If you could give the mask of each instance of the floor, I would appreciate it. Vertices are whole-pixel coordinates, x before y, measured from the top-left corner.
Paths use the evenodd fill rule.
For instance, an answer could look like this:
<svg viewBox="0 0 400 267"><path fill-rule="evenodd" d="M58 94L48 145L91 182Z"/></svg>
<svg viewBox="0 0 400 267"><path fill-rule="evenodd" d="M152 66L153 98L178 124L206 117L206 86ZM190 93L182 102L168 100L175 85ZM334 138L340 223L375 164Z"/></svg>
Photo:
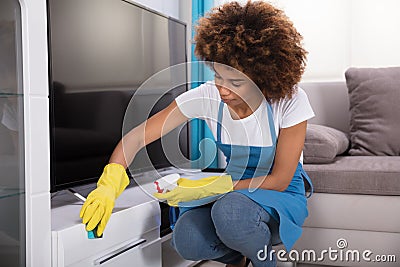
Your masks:
<svg viewBox="0 0 400 267"><path fill-rule="evenodd" d="M204 261L194 266L197 267L225 267L225 264L219 263L220 262L208 261ZM324 266L320 265L301 264L297 264L296 267L330 267L325 265ZM284 262L279 262L277 266L278 267L291 267L293 266L292 263ZM252 267L251 263L249 266Z"/></svg>

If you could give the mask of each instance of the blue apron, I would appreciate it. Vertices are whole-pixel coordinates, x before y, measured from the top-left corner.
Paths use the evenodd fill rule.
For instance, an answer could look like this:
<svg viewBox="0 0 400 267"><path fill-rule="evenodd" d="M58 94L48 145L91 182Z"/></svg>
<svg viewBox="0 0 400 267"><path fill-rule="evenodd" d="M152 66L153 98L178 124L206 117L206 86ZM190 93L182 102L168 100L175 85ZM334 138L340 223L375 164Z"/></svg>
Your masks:
<svg viewBox="0 0 400 267"><path fill-rule="evenodd" d="M308 215L303 176L309 184L312 192L312 184L310 179L299 162L293 178L287 189L282 192L258 188L253 191L248 189L234 190L245 195L260 205L276 219L279 223L279 232L280 238L288 252L300 236L302 232L301 226ZM266 147L225 144L221 143L221 127L224 103L221 101L218 112L217 139L216 144L226 157L227 163L226 172L231 175L233 180L246 179L260 176L264 176L270 173L273 163L275 155L277 140L274 124L272 109L267 101L267 107L269 128L271 135L272 145Z"/></svg>
<svg viewBox="0 0 400 267"><path fill-rule="evenodd" d="M307 181L311 189L310 196L313 190L311 181L309 177L303 169L301 163L299 163L291 182L285 191L281 192L273 190L268 190L259 188L255 189L243 189L234 191L245 195L260 205L279 222L279 236L287 251L290 251L297 239L301 236L303 223L308 215L307 206L307 201L305 195L305 189L303 177ZM272 109L267 101L267 107L269 128L271 135L272 145L263 147L255 146L248 146L228 144L221 143L221 124L223 116L223 111L224 103L221 101L218 112L217 131L217 137L216 144L226 157L227 164L226 171L231 176L233 180L247 179L260 176L265 176L270 173L273 163L275 155L277 140L274 124ZM189 208L182 208L179 212L184 213Z"/></svg>

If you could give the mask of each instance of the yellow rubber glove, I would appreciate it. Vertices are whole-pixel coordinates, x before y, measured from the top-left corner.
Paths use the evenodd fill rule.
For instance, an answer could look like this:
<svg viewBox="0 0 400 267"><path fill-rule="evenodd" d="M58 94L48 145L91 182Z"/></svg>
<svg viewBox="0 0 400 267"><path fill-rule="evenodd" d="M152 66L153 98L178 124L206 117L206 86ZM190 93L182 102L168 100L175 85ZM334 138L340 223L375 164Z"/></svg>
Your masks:
<svg viewBox="0 0 400 267"><path fill-rule="evenodd" d="M123 166L115 163L111 163L106 165L102 174L97 183L97 188L92 191L88 196L87 199L81 209L80 214L83 223L86 224L86 230L90 231L97 227L97 235L101 236L110 217L114 206L115 200L123 191L129 183L129 179Z"/></svg>
<svg viewBox="0 0 400 267"><path fill-rule="evenodd" d="M155 193L153 194L156 198L161 199L166 199L170 206L178 206L178 202L185 202L199 199L214 195L223 194L229 192L233 190L233 183L230 175L225 175L221 176L212 176L197 180L192 180L184 178L180 178L177 182L177 186L169 192L163 193Z"/></svg>

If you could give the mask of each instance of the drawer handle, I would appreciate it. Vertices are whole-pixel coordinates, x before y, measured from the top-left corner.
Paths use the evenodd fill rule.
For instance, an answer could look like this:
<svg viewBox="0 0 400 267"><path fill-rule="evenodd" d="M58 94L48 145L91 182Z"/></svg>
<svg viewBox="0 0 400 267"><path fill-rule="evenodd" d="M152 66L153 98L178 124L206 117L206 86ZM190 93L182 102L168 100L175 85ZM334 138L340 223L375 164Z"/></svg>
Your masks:
<svg viewBox="0 0 400 267"><path fill-rule="evenodd" d="M104 256L94 261L94 265L99 265L103 264L108 261L120 255L121 254L126 252L146 242L146 240L144 239L140 239L136 241L128 244L120 248L115 250L116 251L111 252Z"/></svg>

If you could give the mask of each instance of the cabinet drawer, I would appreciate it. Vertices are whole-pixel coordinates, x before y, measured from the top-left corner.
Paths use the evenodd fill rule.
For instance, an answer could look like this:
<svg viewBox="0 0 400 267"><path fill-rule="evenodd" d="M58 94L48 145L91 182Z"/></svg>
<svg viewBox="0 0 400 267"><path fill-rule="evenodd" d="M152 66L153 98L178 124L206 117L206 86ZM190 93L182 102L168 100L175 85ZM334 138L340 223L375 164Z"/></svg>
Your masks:
<svg viewBox="0 0 400 267"><path fill-rule="evenodd" d="M137 266L138 267L161 267L162 263L161 256L162 258L161 249L161 239L159 238L150 242L143 238L138 238L140 239L133 240L119 246L117 246L106 251L85 259L79 262L67 266L70 267L85 267L89 266L106 267Z"/></svg>
<svg viewBox="0 0 400 267"><path fill-rule="evenodd" d="M147 242L151 242L159 238L160 216L160 209L157 201L145 203L128 209L118 211L113 214L110 219L105 230L102 238L94 239L88 239L86 230L81 222L77 221L74 226L65 228L64 229L52 232L52 245L53 265L60 267L69 266L73 264L89 258L101 257L106 252L143 238Z"/></svg>

